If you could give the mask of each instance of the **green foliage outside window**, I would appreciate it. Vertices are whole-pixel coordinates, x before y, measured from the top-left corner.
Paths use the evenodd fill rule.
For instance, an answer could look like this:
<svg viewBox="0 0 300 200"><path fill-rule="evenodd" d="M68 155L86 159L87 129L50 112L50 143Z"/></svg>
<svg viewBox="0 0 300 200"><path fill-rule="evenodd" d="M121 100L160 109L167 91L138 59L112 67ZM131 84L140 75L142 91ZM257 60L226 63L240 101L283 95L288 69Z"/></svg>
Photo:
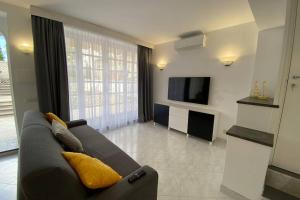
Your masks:
<svg viewBox="0 0 300 200"><path fill-rule="evenodd" d="M4 61L4 56L1 46L0 49L0 61Z"/></svg>

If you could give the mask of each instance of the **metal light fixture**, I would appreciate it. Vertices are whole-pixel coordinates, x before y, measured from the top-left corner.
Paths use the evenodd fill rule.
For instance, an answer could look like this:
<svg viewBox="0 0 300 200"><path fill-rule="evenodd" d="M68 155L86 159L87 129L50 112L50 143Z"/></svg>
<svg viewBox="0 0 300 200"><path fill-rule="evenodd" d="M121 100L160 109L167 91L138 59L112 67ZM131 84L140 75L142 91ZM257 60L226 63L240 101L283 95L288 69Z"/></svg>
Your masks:
<svg viewBox="0 0 300 200"><path fill-rule="evenodd" d="M33 52L33 46L28 43L24 42L25 43L20 44L18 48L19 48L19 50L25 54L29 54Z"/></svg>
<svg viewBox="0 0 300 200"><path fill-rule="evenodd" d="M157 67L161 70L163 70L167 64L166 62L159 62L157 65Z"/></svg>
<svg viewBox="0 0 300 200"><path fill-rule="evenodd" d="M224 57L220 59L221 63L225 66L230 66L236 61L236 57L232 56L230 57Z"/></svg>

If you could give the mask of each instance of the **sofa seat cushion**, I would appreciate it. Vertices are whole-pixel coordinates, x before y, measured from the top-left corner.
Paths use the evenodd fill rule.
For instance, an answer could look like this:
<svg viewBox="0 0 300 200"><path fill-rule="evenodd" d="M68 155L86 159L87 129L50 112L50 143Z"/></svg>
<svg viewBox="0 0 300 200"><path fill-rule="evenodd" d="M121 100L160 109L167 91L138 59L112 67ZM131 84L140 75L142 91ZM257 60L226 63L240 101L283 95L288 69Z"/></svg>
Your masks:
<svg viewBox="0 0 300 200"><path fill-rule="evenodd" d="M83 125L85 126L80 126L69 129L81 142L86 154L90 156L94 157L102 161L108 165L112 168L122 176L124 177L128 175L134 171L142 167L135 161L109 140L103 135L87 125Z"/></svg>

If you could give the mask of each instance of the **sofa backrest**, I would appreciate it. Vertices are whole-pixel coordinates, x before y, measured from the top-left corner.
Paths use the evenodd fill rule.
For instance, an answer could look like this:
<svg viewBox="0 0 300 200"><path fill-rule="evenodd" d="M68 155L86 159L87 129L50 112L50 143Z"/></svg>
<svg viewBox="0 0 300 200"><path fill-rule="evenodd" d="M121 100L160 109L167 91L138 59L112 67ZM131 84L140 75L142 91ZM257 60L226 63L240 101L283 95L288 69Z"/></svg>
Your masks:
<svg viewBox="0 0 300 200"><path fill-rule="evenodd" d="M42 113L34 111L27 111L24 115L22 130L20 137L19 164L19 182L20 180L18 191L22 193L17 196L27 199L51 199L62 200L73 199L71 200L83 199L87 195L86 190L76 174L60 153L64 150L54 137L51 131L51 126L50 124Z"/></svg>

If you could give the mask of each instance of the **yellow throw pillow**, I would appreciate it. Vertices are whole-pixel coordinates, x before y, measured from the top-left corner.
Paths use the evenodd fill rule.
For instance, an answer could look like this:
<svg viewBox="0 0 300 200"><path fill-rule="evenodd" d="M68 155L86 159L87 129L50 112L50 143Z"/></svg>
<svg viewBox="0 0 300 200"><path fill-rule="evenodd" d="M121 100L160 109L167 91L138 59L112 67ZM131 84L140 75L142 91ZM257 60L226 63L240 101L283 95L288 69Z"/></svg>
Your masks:
<svg viewBox="0 0 300 200"><path fill-rule="evenodd" d="M82 182L87 188L92 189L105 188L110 186L116 183L123 178L115 171L112 168L105 164L101 161L97 159L81 153L65 152L62 153L62 154L72 167L77 173L80 178Z"/></svg>
<svg viewBox="0 0 300 200"><path fill-rule="evenodd" d="M61 124L66 128L68 128L65 122L56 115L50 112L49 112L47 113L46 114L47 118L51 123L53 119L54 120L55 120Z"/></svg>

